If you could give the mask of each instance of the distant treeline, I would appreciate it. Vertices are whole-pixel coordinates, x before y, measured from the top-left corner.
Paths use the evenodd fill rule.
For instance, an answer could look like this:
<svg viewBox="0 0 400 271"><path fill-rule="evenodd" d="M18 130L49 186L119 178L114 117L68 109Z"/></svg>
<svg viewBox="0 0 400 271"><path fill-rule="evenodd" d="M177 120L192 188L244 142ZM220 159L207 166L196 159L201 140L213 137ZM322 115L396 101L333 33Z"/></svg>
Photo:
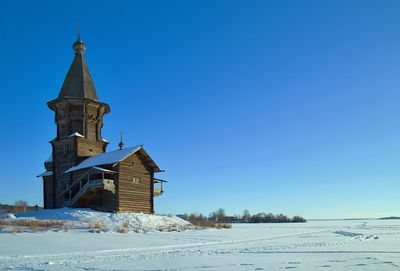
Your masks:
<svg viewBox="0 0 400 271"><path fill-rule="evenodd" d="M275 215L271 213L265 213L263 212L252 215L248 210L244 210L242 214L233 216L227 216L224 209L221 208L216 211L209 214L209 216L205 216L201 214L183 214L178 216L186 220L191 221L210 221L220 223L302 223L307 221L303 217L299 216L288 217L288 216L281 214Z"/></svg>
<svg viewBox="0 0 400 271"><path fill-rule="evenodd" d="M5 213L12 213L29 212L36 211L42 209L41 207L37 206L29 206L27 202L22 200L19 200L15 202L14 205L2 204L0 202L0 214Z"/></svg>
<svg viewBox="0 0 400 271"><path fill-rule="evenodd" d="M388 217L384 217L379 219L388 219L386 220L396 219L394 220L400 219L400 217L396 216L392 216Z"/></svg>

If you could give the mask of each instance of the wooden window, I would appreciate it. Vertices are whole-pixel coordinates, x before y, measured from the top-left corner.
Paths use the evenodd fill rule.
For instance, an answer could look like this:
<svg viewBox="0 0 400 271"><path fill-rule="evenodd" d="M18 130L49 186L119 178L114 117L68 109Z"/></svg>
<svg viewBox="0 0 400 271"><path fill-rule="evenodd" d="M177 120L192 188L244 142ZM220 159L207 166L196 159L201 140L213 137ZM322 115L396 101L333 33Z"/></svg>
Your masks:
<svg viewBox="0 0 400 271"><path fill-rule="evenodd" d="M132 177L132 182L135 184L139 184L140 182L140 178L138 177Z"/></svg>

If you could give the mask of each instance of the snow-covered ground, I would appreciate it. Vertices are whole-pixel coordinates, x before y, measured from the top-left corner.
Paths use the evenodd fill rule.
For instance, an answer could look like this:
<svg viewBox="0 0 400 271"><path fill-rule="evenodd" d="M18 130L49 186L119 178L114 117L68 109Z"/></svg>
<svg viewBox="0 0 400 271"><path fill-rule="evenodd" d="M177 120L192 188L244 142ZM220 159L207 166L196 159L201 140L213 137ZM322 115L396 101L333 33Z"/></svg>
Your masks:
<svg viewBox="0 0 400 271"><path fill-rule="evenodd" d="M179 231L186 230L191 224L180 218L173 216L153 215L134 213L112 213L96 211L89 209L79 209L61 208L59 209L47 209L36 212L24 213L17 214L16 216L21 219L31 218L43 220L64 220L68 222L65 228L77 230L78 229L84 229L88 227L97 227L99 230L115 232L120 228L125 226L129 229L138 232L145 232L154 230L163 231L171 231L175 230Z"/></svg>
<svg viewBox="0 0 400 271"><path fill-rule="evenodd" d="M289 270L400 270L400 220L332 220L330 221L312 221L296 224L234 224L232 229L187 230L180 232L163 232L152 230L135 233L120 234L112 231L101 233L91 233L82 230L50 231L31 233L0 233L0 270L7 270Z"/></svg>

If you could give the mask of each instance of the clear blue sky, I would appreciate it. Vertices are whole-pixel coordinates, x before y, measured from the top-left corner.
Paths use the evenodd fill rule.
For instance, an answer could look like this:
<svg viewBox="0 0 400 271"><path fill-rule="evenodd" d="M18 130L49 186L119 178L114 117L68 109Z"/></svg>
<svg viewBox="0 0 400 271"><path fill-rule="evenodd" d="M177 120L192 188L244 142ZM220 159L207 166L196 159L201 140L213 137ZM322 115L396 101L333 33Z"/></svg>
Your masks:
<svg viewBox="0 0 400 271"><path fill-rule="evenodd" d="M42 203L42 181L35 176L43 171L43 162L51 153L50 141L55 135L54 115L45 104L57 96L74 55L71 47L76 38L76 22L81 22L81 36L87 46L86 58L100 99L110 104L111 112L105 119L103 135L110 143L108 150L116 149L120 130L124 130L126 145L144 144L145 148L166 172L158 177L168 179L165 195L156 199L156 210L160 213L209 212L223 206L228 214L241 213L246 207L253 213L264 211L292 215L299 214L308 218L365 217L400 214L400 2L394 1L212 1L0 1L0 85L2 98L0 110L1 178L0 202L10 203L23 198L31 204Z"/></svg>

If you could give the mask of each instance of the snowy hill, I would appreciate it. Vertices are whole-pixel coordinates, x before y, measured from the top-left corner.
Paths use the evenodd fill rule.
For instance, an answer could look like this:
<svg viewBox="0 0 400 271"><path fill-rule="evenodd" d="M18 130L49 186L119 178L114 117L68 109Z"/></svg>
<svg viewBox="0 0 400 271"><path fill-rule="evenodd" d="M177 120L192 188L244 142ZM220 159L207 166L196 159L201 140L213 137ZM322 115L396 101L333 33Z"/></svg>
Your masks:
<svg viewBox="0 0 400 271"><path fill-rule="evenodd" d="M101 231L120 231L123 227L127 232L132 231L138 232L157 231L182 231L190 228L191 224L183 219L174 216L154 215L139 213L110 213L97 211L89 209L81 209L61 208L59 209L48 209L35 212L25 213L20 213L16 214L17 219L55 220L61 220L66 221L68 227L78 229L92 228Z"/></svg>

